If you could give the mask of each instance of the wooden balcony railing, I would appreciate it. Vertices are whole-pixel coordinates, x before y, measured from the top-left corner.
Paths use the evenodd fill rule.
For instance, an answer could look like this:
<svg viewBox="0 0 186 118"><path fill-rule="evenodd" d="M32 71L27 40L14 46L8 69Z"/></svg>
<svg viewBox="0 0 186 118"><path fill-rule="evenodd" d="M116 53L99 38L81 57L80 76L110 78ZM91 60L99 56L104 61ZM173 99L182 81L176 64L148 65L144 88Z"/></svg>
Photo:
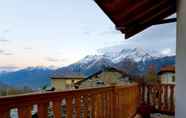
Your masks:
<svg viewBox="0 0 186 118"><path fill-rule="evenodd" d="M140 93L141 99L142 102L152 106L159 112L165 113L168 114L174 114L175 112L175 85L171 84L149 84L145 85L141 85L140 89Z"/></svg>
<svg viewBox="0 0 186 118"><path fill-rule="evenodd" d="M0 98L0 118L10 118L10 109L17 109L18 118L33 118L33 108L35 108L35 116L42 118L48 118L51 114L54 118L129 118L133 116L136 112L138 106L139 98L139 88L137 84L132 84L134 85L116 86L106 87L74 90L58 92L37 93L11 97L4 97Z"/></svg>

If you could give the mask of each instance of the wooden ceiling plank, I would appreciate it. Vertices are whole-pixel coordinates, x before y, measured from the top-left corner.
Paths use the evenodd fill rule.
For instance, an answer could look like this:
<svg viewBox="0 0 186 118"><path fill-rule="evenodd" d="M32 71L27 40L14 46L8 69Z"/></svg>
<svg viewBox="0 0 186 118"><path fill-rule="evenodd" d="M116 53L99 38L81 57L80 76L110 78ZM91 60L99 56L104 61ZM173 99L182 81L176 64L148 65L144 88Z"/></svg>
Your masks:
<svg viewBox="0 0 186 118"><path fill-rule="evenodd" d="M150 17L146 18L142 21L142 24L145 24L154 19L158 17L158 16L162 16L160 15L170 10L171 9L173 9L173 6L168 6L168 7L159 12L155 14ZM163 19L164 19L164 18L163 17ZM160 20L161 20L161 19L160 18Z"/></svg>
<svg viewBox="0 0 186 118"><path fill-rule="evenodd" d="M139 8L143 8L146 4L152 3L151 2L155 0L143 0L139 2L139 3L132 6L128 6L130 7L125 11L124 10L120 12L116 13L118 14L113 14L113 18L117 21L122 21L123 23L123 20L127 19L130 14L135 12L138 11Z"/></svg>
<svg viewBox="0 0 186 118"><path fill-rule="evenodd" d="M153 25L155 22L165 18L171 15L172 13L173 15L176 11L176 9L172 7L171 6L168 10L167 8L167 11L162 12L157 15L159 16L155 15L157 16L152 18L154 18L153 20L151 17L151 21L148 20L149 23L145 22L147 23L145 25L144 23L138 26L131 26L127 28L125 34L125 38L127 39L136 34Z"/></svg>
<svg viewBox="0 0 186 118"><path fill-rule="evenodd" d="M124 25L127 25L132 23L136 21L141 21L138 19L145 17L147 15L151 15L155 12L152 11L161 10L163 8L165 8L169 0L162 0L161 2L155 5L149 9L137 15L133 15L135 16L131 18L131 19L124 22Z"/></svg>

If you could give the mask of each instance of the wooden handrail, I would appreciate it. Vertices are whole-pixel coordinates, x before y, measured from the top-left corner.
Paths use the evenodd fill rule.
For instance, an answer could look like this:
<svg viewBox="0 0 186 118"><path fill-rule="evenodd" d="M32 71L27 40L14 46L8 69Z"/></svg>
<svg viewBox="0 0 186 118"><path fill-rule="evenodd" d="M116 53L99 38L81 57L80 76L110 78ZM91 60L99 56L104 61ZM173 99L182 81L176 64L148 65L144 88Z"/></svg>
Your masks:
<svg viewBox="0 0 186 118"><path fill-rule="evenodd" d="M49 116L49 110L53 112L50 113L56 118L62 118L60 117L65 116L68 118L76 117L79 118L83 117L84 118L90 117L99 118L116 118L129 117L135 114L138 104L138 95L139 91L138 86L137 84L130 84L132 85L116 86L111 86L96 88L80 89L76 90L58 91L54 92L36 93L29 94L16 96L2 97L0 99L0 118L9 118L10 110L16 108L18 111L18 118L31 118L33 114L32 115L33 106L37 106L35 111L37 116L40 118L44 118Z"/></svg>

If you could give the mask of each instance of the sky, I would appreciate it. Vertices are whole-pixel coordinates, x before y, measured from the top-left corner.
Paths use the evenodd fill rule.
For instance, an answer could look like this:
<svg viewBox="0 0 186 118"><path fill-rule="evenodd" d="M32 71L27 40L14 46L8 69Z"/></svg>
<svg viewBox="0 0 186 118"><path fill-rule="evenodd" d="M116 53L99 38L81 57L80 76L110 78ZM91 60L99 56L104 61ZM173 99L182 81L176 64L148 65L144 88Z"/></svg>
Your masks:
<svg viewBox="0 0 186 118"><path fill-rule="evenodd" d="M97 50L108 47L117 46L117 45L122 46L128 47L133 46L153 49L159 51L163 53L171 53L175 52L176 40L176 23L165 24L165 25L154 26L146 30L127 40L124 39L124 35L119 32L115 30L115 26L110 20L96 4L93 0L0 0L0 69L9 69L24 68L30 66L36 66L59 67L68 65L77 61L87 55L95 54Z"/></svg>

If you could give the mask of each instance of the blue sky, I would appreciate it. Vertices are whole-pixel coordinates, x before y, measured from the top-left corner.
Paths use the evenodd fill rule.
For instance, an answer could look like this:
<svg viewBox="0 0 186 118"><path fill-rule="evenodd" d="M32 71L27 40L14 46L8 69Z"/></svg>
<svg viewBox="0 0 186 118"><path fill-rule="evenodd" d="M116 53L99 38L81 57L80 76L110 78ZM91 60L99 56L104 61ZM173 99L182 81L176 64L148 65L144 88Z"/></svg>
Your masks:
<svg viewBox="0 0 186 118"><path fill-rule="evenodd" d="M124 36L119 32L115 30L114 25L110 20L100 9L94 2L93 0L0 0L0 68L21 68L29 66L56 66L54 67L64 66L69 64L75 62L88 54L94 54L97 49L119 45L127 46L125 47L135 46L153 49L158 50L162 52L171 52L175 50L176 34L176 24L174 23L158 26L154 26L137 35L133 37L129 40L124 40Z"/></svg>

